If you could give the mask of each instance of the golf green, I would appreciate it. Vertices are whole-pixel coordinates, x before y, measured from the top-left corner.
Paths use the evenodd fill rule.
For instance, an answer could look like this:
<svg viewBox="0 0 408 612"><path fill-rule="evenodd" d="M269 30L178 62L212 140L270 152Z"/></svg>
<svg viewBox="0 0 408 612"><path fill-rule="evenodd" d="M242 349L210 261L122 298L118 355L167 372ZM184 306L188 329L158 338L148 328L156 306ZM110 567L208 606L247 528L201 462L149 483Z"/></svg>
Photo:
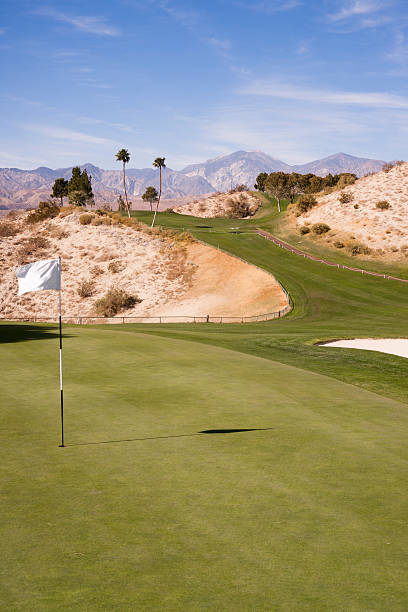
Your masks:
<svg viewBox="0 0 408 612"><path fill-rule="evenodd" d="M52 326L6 324L0 327L2 465L2 609L9 610L406 610L408 600L405 517L408 416L407 404L312 371L239 349L239 326L232 326L226 334L233 350L212 344L205 326L197 326L197 339L186 325L166 329L178 337L159 336L152 327L123 327L65 328L64 345L66 448L59 448L58 339ZM252 328L254 335L274 330L273 323Z"/></svg>

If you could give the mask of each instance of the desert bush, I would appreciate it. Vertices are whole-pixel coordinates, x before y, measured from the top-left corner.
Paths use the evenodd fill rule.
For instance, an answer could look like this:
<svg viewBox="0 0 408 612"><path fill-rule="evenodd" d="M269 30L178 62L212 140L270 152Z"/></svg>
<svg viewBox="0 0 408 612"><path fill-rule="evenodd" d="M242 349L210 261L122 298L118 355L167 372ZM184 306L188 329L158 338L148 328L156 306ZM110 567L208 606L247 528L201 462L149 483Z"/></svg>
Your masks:
<svg viewBox="0 0 408 612"><path fill-rule="evenodd" d="M339 241L336 241L333 243L336 248L344 248L344 246L345 246L343 242Z"/></svg>
<svg viewBox="0 0 408 612"><path fill-rule="evenodd" d="M10 210L6 215L8 219L13 220L17 218L21 213L15 210Z"/></svg>
<svg viewBox="0 0 408 612"><path fill-rule="evenodd" d="M3 222L4 223L0 223L0 237L10 237L15 236L18 232L17 228L12 224L11 223Z"/></svg>
<svg viewBox="0 0 408 612"><path fill-rule="evenodd" d="M305 194L300 196L296 204L298 212L301 214L306 212L312 208L317 205L317 201L315 197L313 195L309 194Z"/></svg>
<svg viewBox="0 0 408 612"><path fill-rule="evenodd" d="M356 175L355 175L351 173L342 173L336 187L337 190L340 190L349 185L355 184L356 180Z"/></svg>
<svg viewBox="0 0 408 612"><path fill-rule="evenodd" d="M363 244L359 243L349 243L346 245L348 250L352 256L358 256L356 255L366 254L366 255L371 253L371 249L367 246Z"/></svg>
<svg viewBox="0 0 408 612"><path fill-rule="evenodd" d="M239 193L240 192L249 191L249 188L244 184L239 184L228 191L229 194Z"/></svg>
<svg viewBox="0 0 408 612"><path fill-rule="evenodd" d="M134 296L121 289L115 288L110 288L105 296L97 300L94 305L95 310L98 315L106 317L110 317L115 315L119 312L133 307L135 305L143 301L138 296Z"/></svg>
<svg viewBox="0 0 408 612"><path fill-rule="evenodd" d="M29 258L37 252L42 250L48 248L50 243L47 239L42 236L35 236L26 240L17 252L17 259L20 264L26 263Z"/></svg>
<svg viewBox="0 0 408 612"><path fill-rule="evenodd" d="M339 197L339 202L342 204L347 204L353 201L354 197L354 194L350 192L342 192Z"/></svg>
<svg viewBox="0 0 408 612"><path fill-rule="evenodd" d="M119 261L111 261L108 266L108 271L112 273L118 273L125 269L124 268L123 264Z"/></svg>
<svg viewBox="0 0 408 612"><path fill-rule="evenodd" d="M86 225L90 224L95 217L93 214L88 213L84 213L79 216L79 223L82 225Z"/></svg>
<svg viewBox="0 0 408 612"><path fill-rule="evenodd" d="M103 274L104 271L100 266L96 265L90 269L90 273L92 277L96 277L102 274Z"/></svg>
<svg viewBox="0 0 408 612"><path fill-rule="evenodd" d="M169 208L166 208L164 212L166 213L170 213L170 214L175 212L173 208L171 207L167 207Z"/></svg>
<svg viewBox="0 0 408 612"><path fill-rule="evenodd" d="M354 204L354 209L359 209L359 204Z"/></svg>
<svg viewBox="0 0 408 612"><path fill-rule="evenodd" d="M190 243L195 243L196 241L195 237L189 232L187 231L181 231L183 232L178 232L175 237L175 241L182 243L187 243L192 244Z"/></svg>
<svg viewBox="0 0 408 612"><path fill-rule="evenodd" d="M389 202L385 200L380 200L382 201L378 201L375 206L376 208L381 210L385 210L390 208L390 204Z"/></svg>
<svg viewBox="0 0 408 612"><path fill-rule="evenodd" d="M300 234L304 235L310 232L310 228L308 226L304 225L305 226L300 227Z"/></svg>
<svg viewBox="0 0 408 612"><path fill-rule="evenodd" d="M78 295L82 298L84 298L91 297L94 293L95 287L95 283L92 279L87 280L83 279L78 285L77 290Z"/></svg>
<svg viewBox="0 0 408 612"><path fill-rule="evenodd" d="M51 201L43 201L39 203L37 208L28 214L27 219L27 223L32 224L44 220L48 218L53 218L59 215L60 209L57 204Z"/></svg>
<svg viewBox="0 0 408 612"><path fill-rule="evenodd" d="M50 235L55 238L59 240L66 238L69 236L69 233L61 228L57 227L54 227L50 229Z"/></svg>
<svg viewBox="0 0 408 612"><path fill-rule="evenodd" d="M317 223L313 225L311 229L312 229L313 233L320 235L326 233L330 230L330 228L327 224L323 223Z"/></svg>
<svg viewBox="0 0 408 612"><path fill-rule="evenodd" d="M64 206L59 209L60 210L59 215L62 218L64 218L69 215L74 211L78 211L77 207L70 205L67 206Z"/></svg>
<svg viewBox="0 0 408 612"><path fill-rule="evenodd" d="M394 167L399 166L405 163L404 160L398 160L396 161L388 162L383 165L382 170L386 173L390 172Z"/></svg>
<svg viewBox="0 0 408 612"><path fill-rule="evenodd" d="M230 197L226 202L228 207L227 214L228 218L244 218L250 216L254 214L251 204L247 197L245 193L241 193L236 199Z"/></svg>
<svg viewBox="0 0 408 612"><path fill-rule="evenodd" d="M90 222L92 226L97 226L102 225L106 217L104 217L94 216L91 220L91 222Z"/></svg>

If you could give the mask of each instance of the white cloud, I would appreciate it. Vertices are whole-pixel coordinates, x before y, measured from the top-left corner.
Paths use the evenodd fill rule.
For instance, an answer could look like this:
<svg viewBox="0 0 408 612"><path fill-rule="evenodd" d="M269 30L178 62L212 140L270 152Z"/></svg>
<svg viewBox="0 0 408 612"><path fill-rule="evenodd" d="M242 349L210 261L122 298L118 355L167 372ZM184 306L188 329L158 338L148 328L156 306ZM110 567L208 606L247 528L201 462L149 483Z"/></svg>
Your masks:
<svg viewBox="0 0 408 612"><path fill-rule="evenodd" d="M408 109L408 99L398 95L380 92L355 92L335 91L303 88L285 83L265 81L254 81L240 90L239 93L255 96L262 96L266 97L324 104L351 105L382 108L391 108Z"/></svg>
<svg viewBox="0 0 408 612"><path fill-rule="evenodd" d="M66 23L83 32L106 36L116 36L120 35L120 31L115 27L107 23L105 18L101 16L85 16L81 15L75 16L70 16L54 9L44 8L41 8L35 11L36 14L48 17L62 23Z"/></svg>
<svg viewBox="0 0 408 612"><path fill-rule="evenodd" d="M35 125L31 124L21 125L22 128L48 138L65 141L95 145L109 145L114 144L112 140L105 138L97 137L87 134L59 127Z"/></svg>
<svg viewBox="0 0 408 612"><path fill-rule="evenodd" d="M352 2L348 2L341 7L339 11L328 16L329 20L333 22L337 22L346 20L356 16L360 17L366 15L372 15L372 13L377 12L385 8L384 2L377 0L353 0Z"/></svg>

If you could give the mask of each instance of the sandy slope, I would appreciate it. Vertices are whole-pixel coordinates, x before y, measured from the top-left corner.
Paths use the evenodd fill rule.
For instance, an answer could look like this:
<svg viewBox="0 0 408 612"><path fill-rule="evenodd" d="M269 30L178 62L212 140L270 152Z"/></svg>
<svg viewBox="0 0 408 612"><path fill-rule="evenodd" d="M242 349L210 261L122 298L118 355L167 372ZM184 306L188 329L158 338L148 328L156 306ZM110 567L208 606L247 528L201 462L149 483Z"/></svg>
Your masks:
<svg viewBox="0 0 408 612"><path fill-rule="evenodd" d="M350 204L340 204L339 199L340 191L318 198L319 204L308 213L303 215L297 219L298 226L306 223L313 224L319 222L327 223L334 231L348 235L352 234L355 238L373 249L381 249L388 251L398 250L408 244L408 163L395 167L388 173L382 172L360 179L353 185L342 190L353 194L354 198ZM387 200L391 207L387 210L380 210L376 208L376 203L381 200ZM355 203L359 208L354 208Z"/></svg>
<svg viewBox="0 0 408 612"><path fill-rule="evenodd" d="M166 315L188 315L205 316L209 313L213 316L251 316L273 312L285 308L287 301L281 288L274 278L261 270L217 250L200 244L193 244L188 249L188 257L197 267L192 284L180 298L172 304L166 304Z"/></svg>
<svg viewBox="0 0 408 612"><path fill-rule="evenodd" d="M215 193L201 199L192 201L184 205L173 207L174 212L182 214L205 218L215 217L219 216L224 217L229 215L231 202L241 199L246 200L253 214L259 208L260 202L258 198L249 192L245 192L223 193Z"/></svg>
<svg viewBox="0 0 408 612"><path fill-rule="evenodd" d="M73 212L64 218L58 217L32 226L24 222L28 213L24 213L14 222L20 231L17 235L0 239L0 317L52 317L58 310L57 293L52 291L34 292L18 297L15 270L19 265L40 259L54 258L60 255L62 259L63 303L63 316L94 316L94 301L105 294L110 287L117 287L141 298L143 302L119 314L127 316L178 315L248 315L277 311L286 305L285 296L275 279L266 273L209 247L199 244L179 244L172 238L153 235L121 225L79 225L79 212ZM20 258L19 251L32 236L42 236L49 242L48 246L24 258ZM92 278L95 284L94 295L82 299L77 292L79 282ZM118 271L109 270L113 263Z"/></svg>

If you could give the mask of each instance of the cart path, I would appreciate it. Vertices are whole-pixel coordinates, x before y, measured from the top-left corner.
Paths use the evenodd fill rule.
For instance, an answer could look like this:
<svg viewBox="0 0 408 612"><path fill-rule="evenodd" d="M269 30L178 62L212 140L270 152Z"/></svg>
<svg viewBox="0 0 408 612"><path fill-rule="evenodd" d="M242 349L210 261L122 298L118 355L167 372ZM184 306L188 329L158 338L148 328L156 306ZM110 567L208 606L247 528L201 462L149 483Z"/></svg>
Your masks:
<svg viewBox="0 0 408 612"><path fill-rule="evenodd" d="M328 261L317 256L312 255L294 247L269 233L257 228L256 233L262 237L272 242L278 246L295 254L303 257L326 265L356 272L385 279L407 283L408 279L404 279L385 274L378 273L348 266Z"/></svg>

